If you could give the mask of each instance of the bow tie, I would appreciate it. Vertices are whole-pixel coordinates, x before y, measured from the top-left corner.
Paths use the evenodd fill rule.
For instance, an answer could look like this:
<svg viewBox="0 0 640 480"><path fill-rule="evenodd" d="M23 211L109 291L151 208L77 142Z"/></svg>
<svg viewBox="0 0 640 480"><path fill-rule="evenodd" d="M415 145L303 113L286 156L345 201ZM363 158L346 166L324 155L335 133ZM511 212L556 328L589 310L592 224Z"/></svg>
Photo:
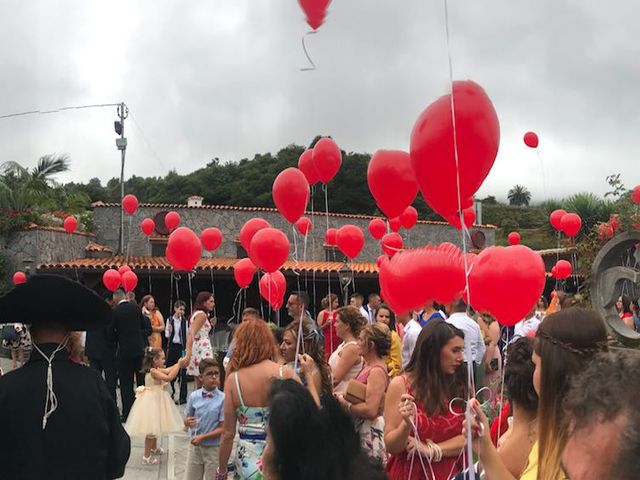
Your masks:
<svg viewBox="0 0 640 480"><path fill-rule="evenodd" d="M202 397L205 398L213 398L214 394L213 392L208 392L204 390L202 392Z"/></svg>

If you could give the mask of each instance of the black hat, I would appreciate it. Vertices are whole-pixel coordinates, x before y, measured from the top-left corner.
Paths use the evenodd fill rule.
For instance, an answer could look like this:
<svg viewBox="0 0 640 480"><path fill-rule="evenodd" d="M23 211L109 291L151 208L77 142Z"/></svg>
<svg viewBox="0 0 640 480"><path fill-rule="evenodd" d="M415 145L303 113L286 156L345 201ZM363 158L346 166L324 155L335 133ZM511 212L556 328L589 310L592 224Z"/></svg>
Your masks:
<svg viewBox="0 0 640 480"><path fill-rule="evenodd" d="M65 327L70 331L96 330L105 327L111 320L111 307L92 290L75 281L62 276L46 274L31 275L26 282L18 285L0 299L0 323L11 323L16 322L34 325L52 323L56 323Z"/></svg>

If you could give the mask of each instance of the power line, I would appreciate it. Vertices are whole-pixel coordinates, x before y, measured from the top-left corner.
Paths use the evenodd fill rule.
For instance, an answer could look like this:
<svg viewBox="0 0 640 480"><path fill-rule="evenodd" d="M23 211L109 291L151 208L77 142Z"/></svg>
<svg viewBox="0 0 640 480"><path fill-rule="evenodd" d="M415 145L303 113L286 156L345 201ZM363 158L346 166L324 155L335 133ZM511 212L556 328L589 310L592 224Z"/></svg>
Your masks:
<svg viewBox="0 0 640 480"><path fill-rule="evenodd" d="M38 110L21 112L17 113L13 113L0 116L0 119L12 118L15 117L31 115L38 114L46 114L57 113L68 110L73 110L90 108L111 107L121 105L118 103L107 103L105 104L97 104L74 106L69 106L61 107L56 109L48 110Z"/></svg>
<svg viewBox="0 0 640 480"><path fill-rule="evenodd" d="M131 120L138 131L143 141L147 147L161 166L167 171L171 170L166 166L148 140L144 132L136 120L132 112L130 111Z"/></svg>

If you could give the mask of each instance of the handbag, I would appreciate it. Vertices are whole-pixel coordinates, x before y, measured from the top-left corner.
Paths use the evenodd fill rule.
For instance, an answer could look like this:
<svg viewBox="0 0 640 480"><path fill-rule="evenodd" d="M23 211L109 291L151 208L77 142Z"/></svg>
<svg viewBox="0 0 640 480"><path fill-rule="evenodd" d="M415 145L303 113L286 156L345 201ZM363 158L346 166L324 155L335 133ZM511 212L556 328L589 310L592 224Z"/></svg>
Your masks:
<svg viewBox="0 0 640 480"><path fill-rule="evenodd" d="M19 336L17 330L16 330L14 325L6 325L2 327L2 338L8 342L13 342L18 340Z"/></svg>
<svg viewBox="0 0 640 480"><path fill-rule="evenodd" d="M346 391L344 395L345 400L346 400L352 404L357 404L365 402L366 398L366 386L365 384L354 379L349 381Z"/></svg>

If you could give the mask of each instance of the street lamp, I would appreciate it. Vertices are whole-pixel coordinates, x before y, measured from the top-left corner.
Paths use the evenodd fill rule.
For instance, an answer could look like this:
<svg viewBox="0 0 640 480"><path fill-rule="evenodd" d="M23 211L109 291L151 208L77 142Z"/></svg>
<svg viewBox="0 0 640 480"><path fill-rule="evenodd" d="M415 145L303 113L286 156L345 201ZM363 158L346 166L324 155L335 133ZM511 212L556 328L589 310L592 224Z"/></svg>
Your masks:
<svg viewBox="0 0 640 480"><path fill-rule="evenodd" d="M348 300L348 288L349 284L353 281L353 272L351 268L344 262L338 271L339 280L343 291L343 305L347 306Z"/></svg>

